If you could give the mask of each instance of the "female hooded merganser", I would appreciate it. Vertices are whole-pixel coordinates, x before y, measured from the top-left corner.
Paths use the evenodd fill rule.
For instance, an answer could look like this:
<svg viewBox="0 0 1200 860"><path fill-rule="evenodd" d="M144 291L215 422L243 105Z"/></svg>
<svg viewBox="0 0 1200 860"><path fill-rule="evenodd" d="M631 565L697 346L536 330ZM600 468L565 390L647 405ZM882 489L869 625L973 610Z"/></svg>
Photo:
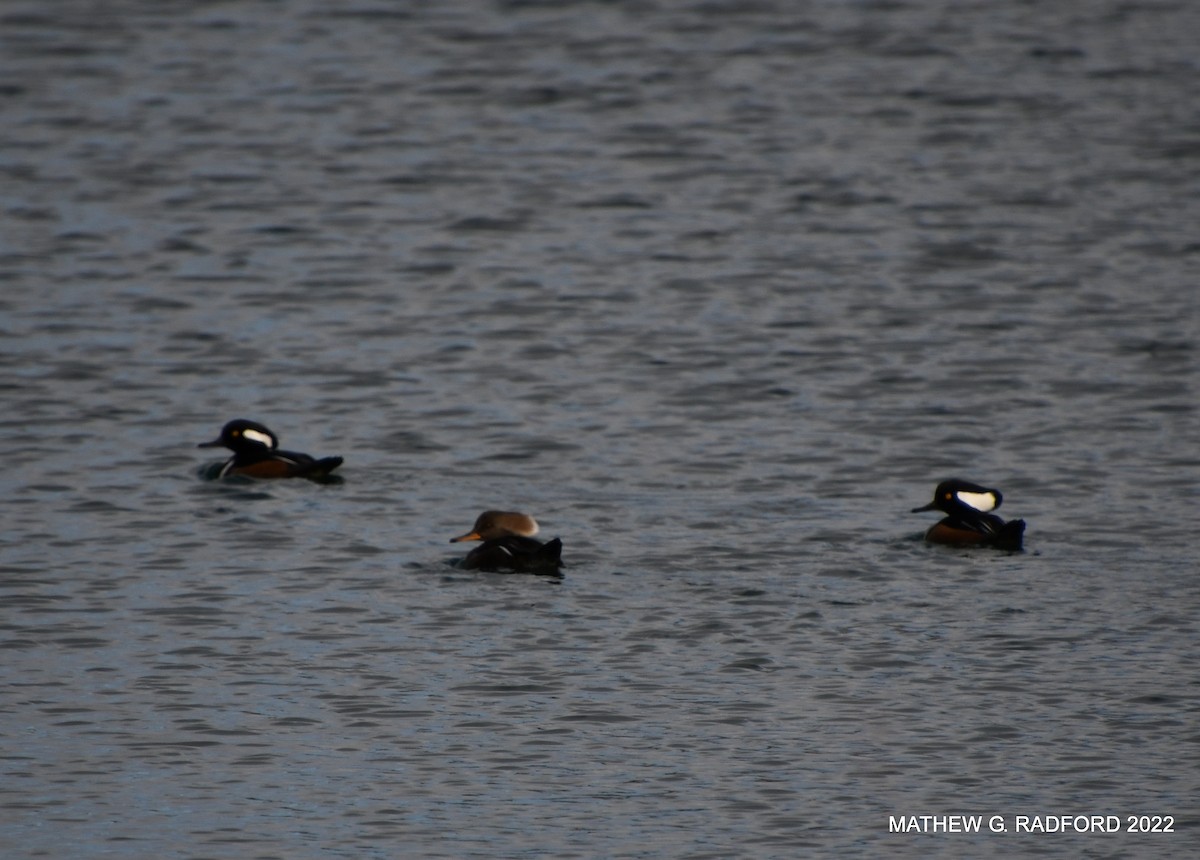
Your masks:
<svg viewBox="0 0 1200 860"><path fill-rule="evenodd" d="M461 564L462 568L489 571L507 571L555 576L562 577L561 540L556 538L544 544L532 538L540 529L534 518L526 514L512 512L486 511L479 516L469 533L451 539L450 542L484 541L464 558Z"/></svg>
<svg viewBox="0 0 1200 860"><path fill-rule="evenodd" d="M931 543L965 546L987 546L1016 551L1021 551L1025 522L1019 519L1006 522L990 512L1000 507L1003 498L999 491L958 479L952 479L938 483L932 503L914 508L913 512L937 510L948 515L929 529L925 535L925 540Z"/></svg>
<svg viewBox="0 0 1200 860"><path fill-rule="evenodd" d="M315 480L329 479L332 471L342 464L343 458L339 456L317 459L307 454L287 451L278 449L278 440L274 433L260 423L243 419L235 419L224 426L218 438L210 442L200 443L198 448L225 447L234 452L233 456L218 468L205 470L208 477L219 478L237 475L258 478L282 478L303 477Z"/></svg>

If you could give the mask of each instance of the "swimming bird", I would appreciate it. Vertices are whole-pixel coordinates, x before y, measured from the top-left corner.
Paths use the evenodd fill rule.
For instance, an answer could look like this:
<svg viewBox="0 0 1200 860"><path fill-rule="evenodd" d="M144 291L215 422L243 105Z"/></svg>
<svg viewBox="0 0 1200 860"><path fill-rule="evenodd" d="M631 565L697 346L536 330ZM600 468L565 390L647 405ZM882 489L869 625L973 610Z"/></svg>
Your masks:
<svg viewBox="0 0 1200 860"><path fill-rule="evenodd" d="M261 423L244 419L235 419L226 423L217 439L199 444L200 448L225 447L233 451L233 456L211 474L212 479L237 475L258 478L282 478L303 477L315 480L328 479L332 471L344 462L341 456L315 458L307 454L278 449L278 437Z"/></svg>
<svg viewBox="0 0 1200 860"><path fill-rule="evenodd" d="M937 510L948 515L926 531L925 540L931 543L962 546L986 546L1015 551L1021 550L1025 525L1023 519L1005 521L991 512L999 508L1003 499L1002 494L997 490L959 479L951 479L939 483L936 488L933 501L926 505L914 508L913 512Z"/></svg>
<svg viewBox="0 0 1200 860"><path fill-rule="evenodd" d="M533 537L540 529L534 517L522 513L493 511L481 513L468 533L451 539L449 542L482 541L481 545L471 550L461 563L462 568L489 571L504 571L555 576L561 577L563 564L561 560L562 542L557 537L543 544Z"/></svg>

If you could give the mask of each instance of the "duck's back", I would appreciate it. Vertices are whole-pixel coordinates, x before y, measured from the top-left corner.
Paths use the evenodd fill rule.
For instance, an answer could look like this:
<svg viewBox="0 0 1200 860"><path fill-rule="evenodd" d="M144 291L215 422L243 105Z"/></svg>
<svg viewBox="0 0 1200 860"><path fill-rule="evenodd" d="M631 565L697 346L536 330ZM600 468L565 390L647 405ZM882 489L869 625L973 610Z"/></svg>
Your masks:
<svg viewBox="0 0 1200 860"><path fill-rule="evenodd" d="M520 536L506 536L485 541L469 553L462 562L462 568L489 571L508 571L549 575L560 575L562 544L560 539L556 538L544 544L534 539Z"/></svg>

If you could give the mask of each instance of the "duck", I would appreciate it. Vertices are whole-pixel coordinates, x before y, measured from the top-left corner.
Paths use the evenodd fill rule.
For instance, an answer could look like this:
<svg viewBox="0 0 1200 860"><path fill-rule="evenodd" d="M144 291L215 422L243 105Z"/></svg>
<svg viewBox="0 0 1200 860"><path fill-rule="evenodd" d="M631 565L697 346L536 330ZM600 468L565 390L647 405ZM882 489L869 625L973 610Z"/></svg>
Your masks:
<svg viewBox="0 0 1200 860"><path fill-rule="evenodd" d="M1014 551L1022 550L1025 521L1019 519L1006 521L993 513L1003 502L1001 491L957 478L940 482L936 487L933 500L928 504L914 508L911 512L938 511L948 515L926 531L924 538L929 543L958 546L982 546Z"/></svg>
<svg viewBox="0 0 1200 860"><path fill-rule="evenodd" d="M533 517L525 513L490 510L479 515L469 532L450 539L451 543L470 541L482 541L481 545L472 549L459 565L464 569L497 572L525 573L561 577L563 565L561 558L562 542L558 537L544 543L533 538L539 531L539 525Z"/></svg>
<svg viewBox="0 0 1200 860"><path fill-rule="evenodd" d="M315 458L311 455L279 449L277 435L260 422L244 419L235 419L226 423L216 439L198 444L200 448L224 447L233 451L233 456L218 467L210 467L205 470L207 476L216 479L237 476L265 479L302 477L318 481L330 479L330 473L344 462L341 456Z"/></svg>

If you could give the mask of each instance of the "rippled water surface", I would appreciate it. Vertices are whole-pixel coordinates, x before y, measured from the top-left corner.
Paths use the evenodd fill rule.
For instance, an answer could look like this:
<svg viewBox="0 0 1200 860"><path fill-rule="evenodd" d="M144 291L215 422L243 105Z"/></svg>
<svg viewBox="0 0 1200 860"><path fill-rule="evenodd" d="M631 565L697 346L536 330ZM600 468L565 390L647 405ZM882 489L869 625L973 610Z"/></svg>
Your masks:
<svg viewBox="0 0 1200 860"><path fill-rule="evenodd" d="M925 856L1194 857L1200 849L1197 333L1200 269L1200 5L1188 2L467 2L9 2L0 7L0 363L3 533L0 537L0 846L5 857L224 858L752 858ZM290 449L345 456L342 484L203 482L204 442L233 416L265 421ZM467 573L449 564L464 551L448 542L487 508L528 510L565 543L565 579ZM1028 521L1026 553L946 551L919 540L934 515L908 513L951 475L1003 489L1003 514ZM1174 834L1017 834L1016 815L1174 815ZM1004 815L1005 834L889 834L890 815Z"/></svg>

